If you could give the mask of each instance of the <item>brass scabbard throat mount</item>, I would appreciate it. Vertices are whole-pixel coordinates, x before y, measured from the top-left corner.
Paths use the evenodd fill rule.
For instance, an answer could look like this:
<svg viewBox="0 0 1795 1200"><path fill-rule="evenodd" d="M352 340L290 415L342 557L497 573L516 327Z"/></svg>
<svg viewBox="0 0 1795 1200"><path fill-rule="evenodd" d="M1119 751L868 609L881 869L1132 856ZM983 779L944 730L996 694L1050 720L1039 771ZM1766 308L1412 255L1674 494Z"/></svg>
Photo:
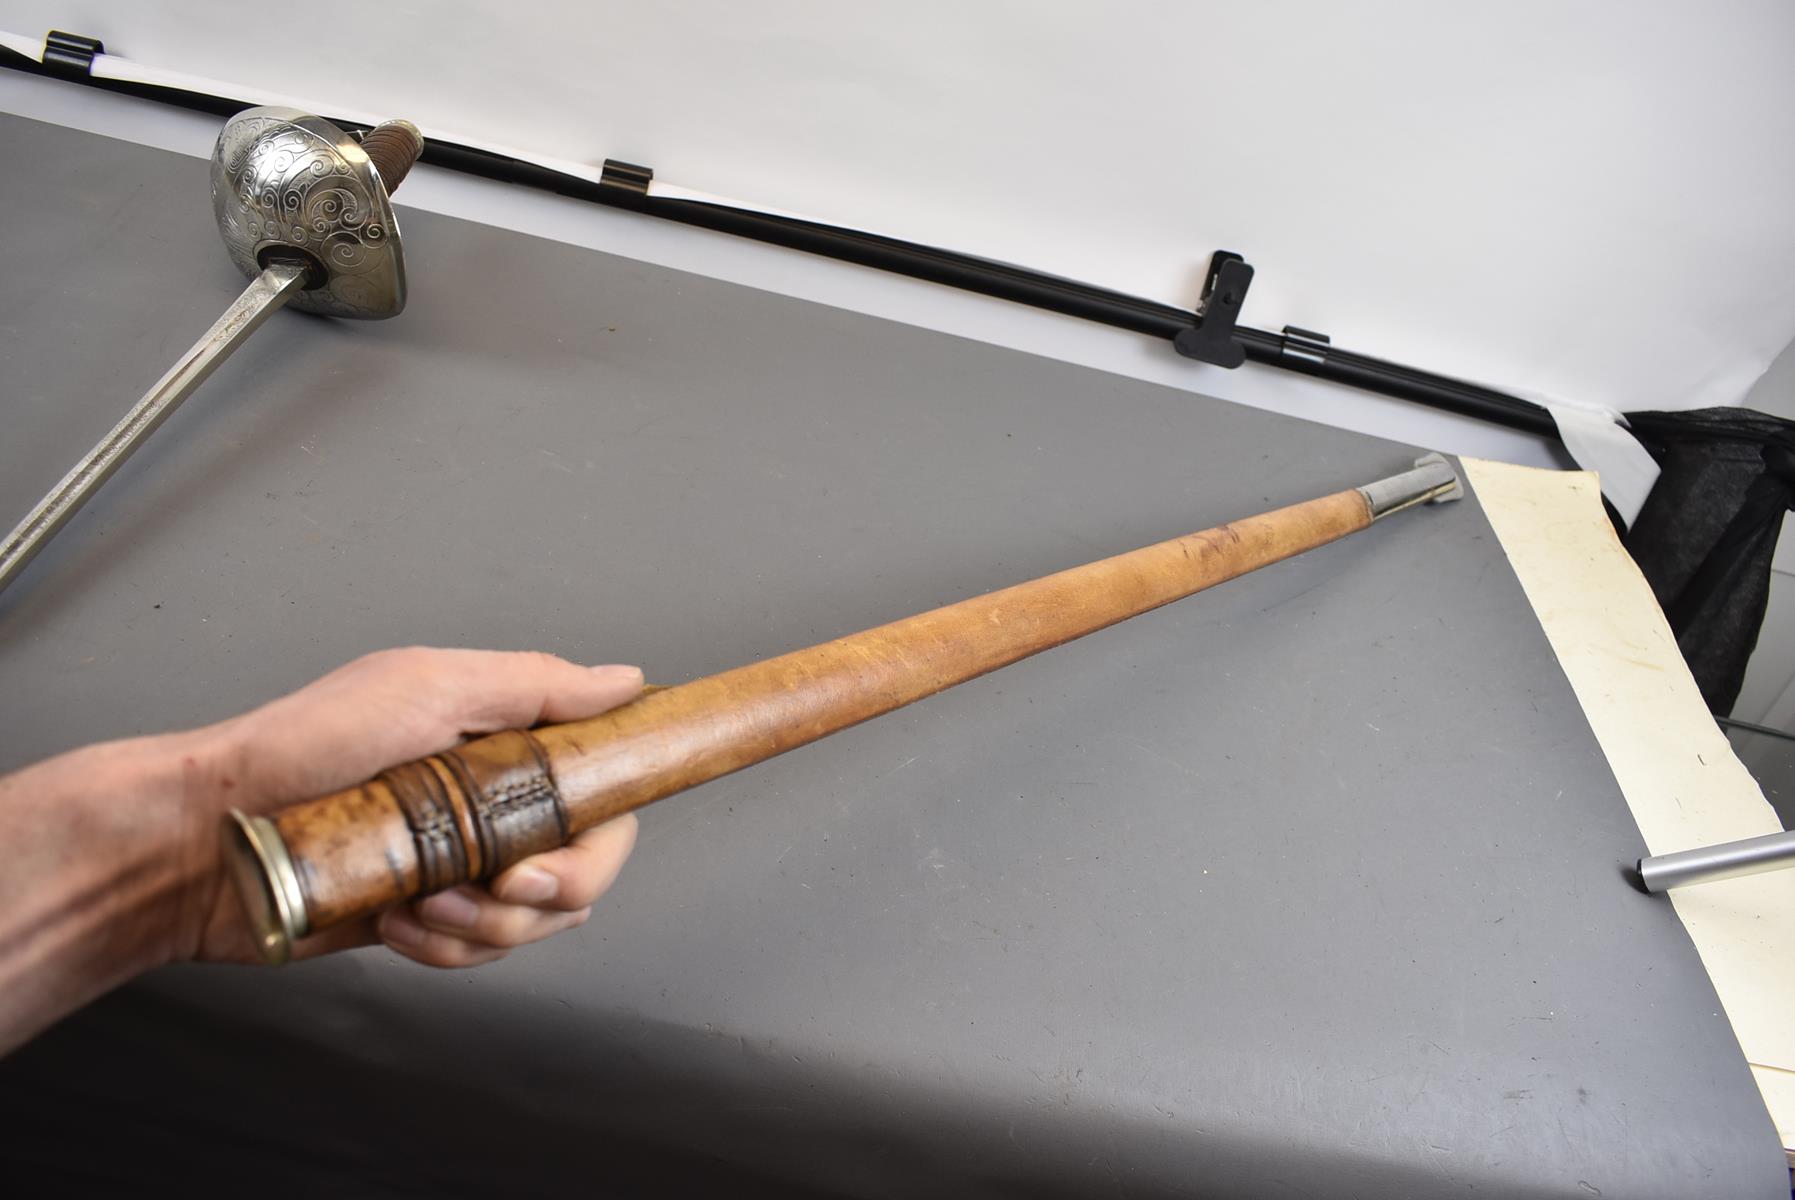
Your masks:
<svg viewBox="0 0 1795 1200"><path fill-rule="evenodd" d="M258 953L270 965L279 965L289 960L293 944L310 932L306 908L297 873L277 828L270 819L232 810L227 828L226 864L242 903Z"/></svg>

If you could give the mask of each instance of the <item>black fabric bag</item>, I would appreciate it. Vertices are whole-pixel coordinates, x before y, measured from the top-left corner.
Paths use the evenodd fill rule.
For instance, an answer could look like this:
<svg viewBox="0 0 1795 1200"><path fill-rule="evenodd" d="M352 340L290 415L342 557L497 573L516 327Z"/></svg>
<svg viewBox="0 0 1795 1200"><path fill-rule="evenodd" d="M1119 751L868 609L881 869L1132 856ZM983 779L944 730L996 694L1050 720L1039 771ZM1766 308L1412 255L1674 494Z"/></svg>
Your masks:
<svg viewBox="0 0 1795 1200"><path fill-rule="evenodd" d="M1729 716L1738 694L1766 612L1771 564L1785 511L1795 506L1795 422L1740 407L1688 411L1627 413L1629 426L1659 463L1662 473L1623 541L1654 591L1712 713Z"/></svg>

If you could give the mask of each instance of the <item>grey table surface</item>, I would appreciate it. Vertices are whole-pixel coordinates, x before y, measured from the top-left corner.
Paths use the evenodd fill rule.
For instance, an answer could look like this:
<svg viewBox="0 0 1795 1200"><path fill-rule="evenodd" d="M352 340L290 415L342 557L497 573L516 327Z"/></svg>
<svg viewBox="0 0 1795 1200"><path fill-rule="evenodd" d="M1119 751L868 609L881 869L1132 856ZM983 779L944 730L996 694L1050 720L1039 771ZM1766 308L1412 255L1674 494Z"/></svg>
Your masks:
<svg viewBox="0 0 1795 1200"><path fill-rule="evenodd" d="M183 967L126 987L0 1064L9 1169L303 1190L350 1178L356 1191L932 1195L1785 1196L1788 1182L1773 1131L1708 979L1670 906L1630 890L1620 871L1642 842L1574 698L1475 500L1402 518L648 810L635 860L585 928L475 973L433 973L377 949L283 970ZM86 742L220 719L377 647L415 643L546 649L583 661L639 661L661 682L694 676L1403 468L1414 449L473 224L404 211L412 308L379 325L279 315L187 404L0 601L0 770ZM0 120L1 514L23 514L241 287L216 241L199 161L8 117Z"/></svg>

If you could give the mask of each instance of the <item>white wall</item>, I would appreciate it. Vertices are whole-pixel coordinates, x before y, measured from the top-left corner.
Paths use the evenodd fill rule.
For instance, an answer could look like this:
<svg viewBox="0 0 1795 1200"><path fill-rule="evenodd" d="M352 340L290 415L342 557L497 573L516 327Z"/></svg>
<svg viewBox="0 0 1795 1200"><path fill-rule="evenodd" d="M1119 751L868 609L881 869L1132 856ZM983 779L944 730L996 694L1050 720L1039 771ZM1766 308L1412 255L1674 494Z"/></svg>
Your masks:
<svg viewBox="0 0 1795 1200"><path fill-rule="evenodd" d="M663 179L1034 266L1189 305L1210 249L1237 248L1261 269L1245 317L1271 329L1289 322L1329 332L1344 344L1475 379L1628 409L1737 402L1795 331L1795 71L1795 6L1784 0L1453 5L1417 0L1373 4L994 0L841 5L812 0L421 3L311 0L301 9L225 7L208 0L0 0L0 29L39 35L50 25L102 36L115 54L371 112L407 115L428 127L595 163L608 155L654 165Z"/></svg>
<svg viewBox="0 0 1795 1200"><path fill-rule="evenodd" d="M433 211L948 333L1451 453L1472 454L1529 465L1562 466L1569 462L1548 440L1286 372L1253 368L1229 371L1181 359L1167 343L1099 325L775 247L420 166L407 179L400 206ZM217 136L217 119L69 84L0 71L0 110L205 158Z"/></svg>

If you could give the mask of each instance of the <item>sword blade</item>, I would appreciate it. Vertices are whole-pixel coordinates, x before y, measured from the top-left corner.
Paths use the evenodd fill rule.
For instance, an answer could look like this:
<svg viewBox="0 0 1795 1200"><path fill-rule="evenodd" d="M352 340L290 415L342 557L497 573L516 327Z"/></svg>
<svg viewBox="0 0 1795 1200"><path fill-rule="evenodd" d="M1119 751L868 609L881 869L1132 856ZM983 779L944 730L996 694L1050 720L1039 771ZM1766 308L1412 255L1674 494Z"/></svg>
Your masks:
<svg viewBox="0 0 1795 1200"><path fill-rule="evenodd" d="M303 288L307 277L304 267L278 263L263 270L211 328L65 476L0 545L0 590L4 589L165 419L263 322Z"/></svg>

